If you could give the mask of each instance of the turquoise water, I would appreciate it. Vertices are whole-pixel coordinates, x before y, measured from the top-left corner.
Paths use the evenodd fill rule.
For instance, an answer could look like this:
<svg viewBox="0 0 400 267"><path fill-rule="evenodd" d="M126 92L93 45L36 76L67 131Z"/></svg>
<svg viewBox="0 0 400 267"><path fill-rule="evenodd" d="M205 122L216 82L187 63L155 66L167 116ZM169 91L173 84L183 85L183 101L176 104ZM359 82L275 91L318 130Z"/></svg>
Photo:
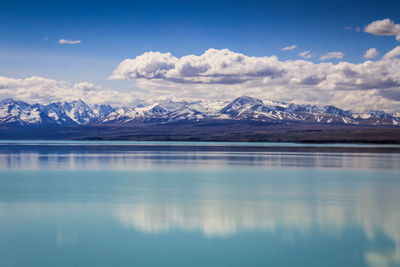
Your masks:
<svg viewBox="0 0 400 267"><path fill-rule="evenodd" d="M151 150L146 143L141 149L129 150L109 149L109 144L100 142L85 144L93 148L67 148L77 143L51 141L43 143L0 143L0 266L400 266L400 153L331 153L195 151L188 144L186 149L165 151L165 143L157 150L157 143L151 143Z"/></svg>

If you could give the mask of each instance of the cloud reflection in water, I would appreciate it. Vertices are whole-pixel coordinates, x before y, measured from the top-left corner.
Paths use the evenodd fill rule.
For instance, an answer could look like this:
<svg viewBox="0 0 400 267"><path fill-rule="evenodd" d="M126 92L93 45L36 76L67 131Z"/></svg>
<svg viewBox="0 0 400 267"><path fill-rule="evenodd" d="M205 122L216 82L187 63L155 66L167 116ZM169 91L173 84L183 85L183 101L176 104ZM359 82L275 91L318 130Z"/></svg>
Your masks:
<svg viewBox="0 0 400 267"><path fill-rule="evenodd" d="M189 194L197 197L175 198L160 202L160 196L148 194L138 199L133 203L116 205L115 214L116 218L124 227L131 228L137 231L150 234L166 234L173 231L198 232L209 238L222 238L248 231L276 233L284 234L292 237L296 234L305 237L312 231L316 229L323 234L330 237L339 238L349 230L357 229L363 232L367 241L374 246L366 249L365 258L372 266L396 266L400 264L400 189L400 181L392 181L371 179L362 176L363 173L354 172L362 177L344 177L336 178L320 176L318 181L314 179L307 180L307 185L303 186L294 179L274 179L266 178L267 181L251 187L246 186L230 187L223 189L218 183L214 188L211 184L205 187L200 184L191 187ZM383 247L379 240L383 236L392 245ZM346 179L354 179L354 182L346 182ZM151 192L152 188L147 188L147 192Z"/></svg>

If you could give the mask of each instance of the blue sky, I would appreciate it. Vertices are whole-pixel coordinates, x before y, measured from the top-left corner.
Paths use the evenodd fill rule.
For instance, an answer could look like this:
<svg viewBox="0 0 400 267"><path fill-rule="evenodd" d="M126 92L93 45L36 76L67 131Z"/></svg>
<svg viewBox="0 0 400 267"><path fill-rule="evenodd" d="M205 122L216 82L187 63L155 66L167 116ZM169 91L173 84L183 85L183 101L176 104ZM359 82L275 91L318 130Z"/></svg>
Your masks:
<svg viewBox="0 0 400 267"><path fill-rule="evenodd" d="M275 55L282 61L290 59L295 60L301 59L298 53L310 50L312 57L306 59L317 64L321 62L320 57L329 52L342 52L344 57L327 60L335 64L340 61L358 64L366 60L363 56L367 49L376 47L381 56L400 44L393 36L378 36L364 32L364 27L374 21L390 18L395 23L400 23L400 4L396 1L217 1L20 1L3 1L0 10L0 75L12 78L24 78L35 76L74 83L87 82L123 91L138 90L134 81L107 79L124 59L132 59L149 51L169 52L174 56L179 58L190 54L200 55L210 48L219 49L226 49L249 56L262 57ZM77 44L59 44L60 39L82 41ZM296 49L288 51L281 51L284 46L297 45Z"/></svg>

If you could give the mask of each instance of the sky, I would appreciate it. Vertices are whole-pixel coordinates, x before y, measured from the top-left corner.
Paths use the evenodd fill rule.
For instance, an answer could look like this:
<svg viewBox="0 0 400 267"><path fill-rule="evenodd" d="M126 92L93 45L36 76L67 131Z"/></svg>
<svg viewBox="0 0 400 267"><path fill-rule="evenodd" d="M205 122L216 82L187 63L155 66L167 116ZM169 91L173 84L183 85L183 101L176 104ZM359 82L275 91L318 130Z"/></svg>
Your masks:
<svg viewBox="0 0 400 267"><path fill-rule="evenodd" d="M175 99L193 99L230 100L241 95L245 95L278 101L321 105L332 104L344 109L400 111L400 4L396 1L284 1L189 1L35 1L3 0L0 9L0 99L11 97L33 103L45 103L81 99L90 104L105 103L116 105L134 105L140 102L155 102L162 98Z"/></svg>

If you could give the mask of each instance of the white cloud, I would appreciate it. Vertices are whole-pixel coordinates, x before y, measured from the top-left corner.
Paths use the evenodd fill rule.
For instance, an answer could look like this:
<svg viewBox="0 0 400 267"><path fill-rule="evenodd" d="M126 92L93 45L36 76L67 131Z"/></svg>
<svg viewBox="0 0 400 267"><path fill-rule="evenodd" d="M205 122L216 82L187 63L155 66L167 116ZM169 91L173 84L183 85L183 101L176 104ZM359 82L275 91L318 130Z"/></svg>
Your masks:
<svg viewBox="0 0 400 267"><path fill-rule="evenodd" d="M71 40L65 39L61 39L57 42L60 44L80 44L81 42L81 40Z"/></svg>
<svg viewBox="0 0 400 267"><path fill-rule="evenodd" d="M383 59L392 59L400 56L400 46L398 46L396 47L387 53L383 56Z"/></svg>
<svg viewBox="0 0 400 267"><path fill-rule="evenodd" d="M290 45L292 46L289 46L282 48L281 52L282 51L288 51L293 50L297 48L297 45Z"/></svg>
<svg viewBox="0 0 400 267"><path fill-rule="evenodd" d="M320 60L339 59L341 59L345 56L344 53L340 52L330 52L320 57Z"/></svg>
<svg viewBox="0 0 400 267"><path fill-rule="evenodd" d="M376 48L371 48L367 50L364 55L364 58L373 59L371 58L376 58L379 54L379 53Z"/></svg>
<svg viewBox="0 0 400 267"><path fill-rule="evenodd" d="M41 77L34 76L29 78L17 79L0 76L0 98L6 98L10 97L16 99L25 101L29 103L41 103L45 104L60 101L69 101L81 99L90 104L100 104L104 103L117 104L131 104L136 100L137 96L132 93L121 92L97 86L91 83L85 82L75 84L63 81L58 81Z"/></svg>
<svg viewBox="0 0 400 267"><path fill-rule="evenodd" d="M298 55L303 58L308 59L312 57L311 52L311 50L307 50L307 51L300 52Z"/></svg>
<svg viewBox="0 0 400 267"><path fill-rule="evenodd" d="M235 53L227 49L218 50L214 49L209 49L202 56L188 55L179 59L173 56L169 53L147 52L133 59L127 59L122 62L109 78L112 79L134 79L138 78L151 79L162 79L177 83L200 84L234 84L241 83L252 80L256 77L262 77L277 76L282 75L277 67L279 61L276 56L268 57L249 57L239 53Z"/></svg>
<svg viewBox="0 0 400 267"><path fill-rule="evenodd" d="M221 50L210 49L201 55L189 55L178 58L169 53L149 52L132 59L125 59L115 70L109 79L134 79L136 87L140 88L148 93L149 97L187 98L230 99L244 94L267 99L290 101L298 103L323 104L333 104L339 107L357 110L375 109L392 110L400 110L400 59L392 58L376 61L368 61L358 64L342 62L336 64L324 62L318 64L304 60L294 60L280 61L276 56L266 57L251 57L225 49ZM343 53L337 52L331 56L338 58L343 57Z"/></svg>
<svg viewBox="0 0 400 267"><path fill-rule="evenodd" d="M371 23L365 27L364 31L371 34L382 36L396 36L396 40L400 41L400 24L396 24L391 20L387 18L388 19L378 20Z"/></svg>

